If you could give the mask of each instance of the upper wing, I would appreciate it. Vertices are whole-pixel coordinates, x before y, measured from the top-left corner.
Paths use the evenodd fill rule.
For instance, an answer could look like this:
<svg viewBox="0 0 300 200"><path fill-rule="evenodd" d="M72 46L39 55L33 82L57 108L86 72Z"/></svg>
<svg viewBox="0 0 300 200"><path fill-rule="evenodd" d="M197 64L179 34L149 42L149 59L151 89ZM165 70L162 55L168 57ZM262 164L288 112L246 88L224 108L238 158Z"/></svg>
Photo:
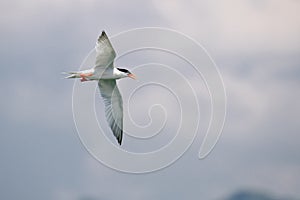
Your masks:
<svg viewBox="0 0 300 200"><path fill-rule="evenodd" d="M116 54L105 32L103 30L102 33L99 37L95 47L96 51L96 56L95 67L98 68L104 68L104 69L109 66L113 66L114 65L110 65L113 63L114 59L116 56Z"/></svg>
<svg viewBox="0 0 300 200"><path fill-rule="evenodd" d="M117 139L119 144L121 145L123 132L123 108L122 97L120 93L116 84L116 80L110 79L112 80L99 80L98 84L102 98L103 98L105 105L105 112L108 123L114 135Z"/></svg>

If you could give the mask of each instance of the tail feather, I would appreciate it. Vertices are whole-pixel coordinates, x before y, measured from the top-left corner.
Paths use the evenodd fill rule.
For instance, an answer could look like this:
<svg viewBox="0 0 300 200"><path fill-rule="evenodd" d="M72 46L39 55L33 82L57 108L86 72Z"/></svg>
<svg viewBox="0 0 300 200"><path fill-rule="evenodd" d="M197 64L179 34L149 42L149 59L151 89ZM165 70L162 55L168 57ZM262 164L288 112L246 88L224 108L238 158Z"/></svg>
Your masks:
<svg viewBox="0 0 300 200"><path fill-rule="evenodd" d="M76 74L74 74L64 77L65 79L76 78Z"/></svg>
<svg viewBox="0 0 300 200"><path fill-rule="evenodd" d="M62 72L63 75L69 75L63 78L66 78L64 79L77 78L78 73L76 72Z"/></svg>

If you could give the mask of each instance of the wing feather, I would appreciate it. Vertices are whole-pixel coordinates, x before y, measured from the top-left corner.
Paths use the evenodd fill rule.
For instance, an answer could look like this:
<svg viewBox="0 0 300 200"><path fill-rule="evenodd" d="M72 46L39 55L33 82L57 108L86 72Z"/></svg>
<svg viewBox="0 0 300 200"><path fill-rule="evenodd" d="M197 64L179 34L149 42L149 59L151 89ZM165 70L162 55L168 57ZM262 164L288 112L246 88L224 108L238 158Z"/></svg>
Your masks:
<svg viewBox="0 0 300 200"><path fill-rule="evenodd" d="M98 84L102 98L103 98L105 106L105 112L107 120L108 123L111 129L119 144L121 145L122 141L123 131L123 106L122 97L118 89L116 82L117 81L112 79L110 80L99 80Z"/></svg>
<svg viewBox="0 0 300 200"><path fill-rule="evenodd" d="M104 31L102 31L102 33L99 37L98 39L95 47L96 51L96 55L95 68L101 68L106 69L107 67L111 67L114 65L110 65L113 63L114 59L116 56L116 54L109 40L109 39Z"/></svg>

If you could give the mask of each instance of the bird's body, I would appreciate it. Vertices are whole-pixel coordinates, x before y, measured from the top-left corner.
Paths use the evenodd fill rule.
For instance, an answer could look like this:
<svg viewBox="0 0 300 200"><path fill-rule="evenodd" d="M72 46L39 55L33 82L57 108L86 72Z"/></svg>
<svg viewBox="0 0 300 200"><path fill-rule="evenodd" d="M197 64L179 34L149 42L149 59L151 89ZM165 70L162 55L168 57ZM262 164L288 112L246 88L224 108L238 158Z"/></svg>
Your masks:
<svg viewBox="0 0 300 200"><path fill-rule="evenodd" d="M105 106L105 112L108 123L114 135L117 139L118 143L121 145L123 133L123 108L122 97L119 91L116 83L116 79L128 77L135 79L134 75L126 69L118 68L114 67L114 58L117 56L104 30L99 37L95 47L96 51L96 60L95 65L93 68L76 72L69 72L67 78L81 78L81 82L88 81L98 81L98 84L102 98L103 98Z"/></svg>
<svg viewBox="0 0 300 200"><path fill-rule="evenodd" d="M69 72L72 74L66 77L67 78L82 78L81 80L82 82L87 81L99 80L118 79L128 77L128 75L124 75L124 73L117 68L107 68L106 70L102 71L95 70L95 68L91 68L91 69L79 71L77 72Z"/></svg>

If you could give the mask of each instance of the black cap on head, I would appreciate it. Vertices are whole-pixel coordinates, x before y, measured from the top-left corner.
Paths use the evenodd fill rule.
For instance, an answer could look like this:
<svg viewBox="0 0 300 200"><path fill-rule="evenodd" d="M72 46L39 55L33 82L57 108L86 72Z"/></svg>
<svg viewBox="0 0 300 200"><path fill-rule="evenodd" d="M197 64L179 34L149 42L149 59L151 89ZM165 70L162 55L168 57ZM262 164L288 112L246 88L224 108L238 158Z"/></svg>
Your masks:
<svg viewBox="0 0 300 200"><path fill-rule="evenodd" d="M121 68L116 68L120 71L122 71L122 72L131 74L131 72L129 70Z"/></svg>

